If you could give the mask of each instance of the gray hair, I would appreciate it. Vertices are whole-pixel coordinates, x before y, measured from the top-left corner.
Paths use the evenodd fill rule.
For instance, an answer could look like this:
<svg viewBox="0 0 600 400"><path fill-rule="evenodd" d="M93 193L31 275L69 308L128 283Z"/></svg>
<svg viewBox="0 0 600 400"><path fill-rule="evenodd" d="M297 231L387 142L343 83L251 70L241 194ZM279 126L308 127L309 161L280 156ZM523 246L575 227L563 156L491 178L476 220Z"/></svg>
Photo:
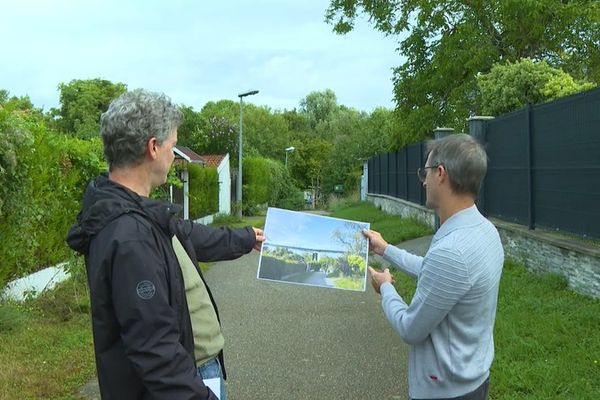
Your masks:
<svg viewBox="0 0 600 400"><path fill-rule="evenodd" d="M104 155L109 165L109 169L132 166L140 163L143 157L147 143L152 137L156 137L158 144L162 144L183 121L183 114L177 106L172 103L169 97L163 94L138 89L126 92L119 97L112 101L107 111L100 116L100 131L104 146Z"/></svg>
<svg viewBox="0 0 600 400"><path fill-rule="evenodd" d="M427 152L430 158L430 166L434 166L443 165L447 172L452 191L457 194L469 194L476 198L487 170L487 156L484 148L477 140L470 136L465 134L454 134L441 139L429 141L427 144Z"/></svg>

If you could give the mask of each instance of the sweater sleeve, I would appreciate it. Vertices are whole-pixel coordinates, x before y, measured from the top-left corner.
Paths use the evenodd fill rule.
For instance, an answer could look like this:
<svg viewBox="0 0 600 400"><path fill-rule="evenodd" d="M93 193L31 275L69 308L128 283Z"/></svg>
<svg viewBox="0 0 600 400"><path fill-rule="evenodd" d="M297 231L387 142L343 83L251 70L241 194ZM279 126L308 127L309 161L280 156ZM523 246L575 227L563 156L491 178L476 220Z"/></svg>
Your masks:
<svg viewBox="0 0 600 400"><path fill-rule="evenodd" d="M424 259L415 294L409 306L390 283L383 284L380 289L382 297L382 307L389 322L404 341L410 344L416 344L424 341L446 316L455 305L471 287L467 270L460 255L450 249L438 249L429 253Z"/></svg>
<svg viewBox="0 0 600 400"><path fill-rule="evenodd" d="M391 263L396 268L413 277L417 277L421 269L423 261L423 257L418 256L392 245L388 245L385 250L383 255L384 259Z"/></svg>
<svg viewBox="0 0 600 400"><path fill-rule="evenodd" d="M196 370L194 360L181 344L177 312L169 301L169 291L164 261L161 255L153 244L143 240L132 240L120 244L113 254L111 283L112 287L112 300L116 318L121 328L121 336L126 354L151 397L158 399L186 399L209 400L215 399L214 395L196 376Z"/></svg>

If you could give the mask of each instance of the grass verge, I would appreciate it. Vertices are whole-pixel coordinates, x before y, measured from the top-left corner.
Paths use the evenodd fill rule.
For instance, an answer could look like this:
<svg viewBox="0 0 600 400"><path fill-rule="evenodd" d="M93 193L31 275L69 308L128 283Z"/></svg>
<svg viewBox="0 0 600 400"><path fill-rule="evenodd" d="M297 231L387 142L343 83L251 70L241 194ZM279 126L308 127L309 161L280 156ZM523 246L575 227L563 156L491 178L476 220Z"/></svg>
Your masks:
<svg viewBox="0 0 600 400"><path fill-rule="evenodd" d="M21 303L0 302L0 366L0 399L77 399L76 391L95 374L93 346L89 314L89 299L87 295L83 263L78 261L73 269L74 277L58 286L55 290L42 294L39 298ZM3 323L10 320L8 326Z"/></svg>
<svg viewBox="0 0 600 400"><path fill-rule="evenodd" d="M495 332L496 357L492 369L492 395L494 399L596 399L600 398L600 305L600 300L578 294L570 290L564 278L549 274L543 275L533 274L517 263L509 261L505 264L501 282Z"/></svg>

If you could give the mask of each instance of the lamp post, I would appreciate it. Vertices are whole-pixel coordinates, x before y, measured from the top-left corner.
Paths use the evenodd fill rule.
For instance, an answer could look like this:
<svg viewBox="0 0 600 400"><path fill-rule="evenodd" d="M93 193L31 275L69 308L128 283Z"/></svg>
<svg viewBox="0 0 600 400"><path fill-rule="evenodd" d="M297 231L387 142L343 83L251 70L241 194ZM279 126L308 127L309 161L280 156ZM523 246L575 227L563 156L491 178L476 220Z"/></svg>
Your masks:
<svg viewBox="0 0 600 400"><path fill-rule="evenodd" d="M242 134L243 112L243 97L257 94L260 91L256 90L250 90L245 92L237 94L240 99L240 112L239 135L238 160L237 192L236 196L238 203L237 217L242 218Z"/></svg>
<svg viewBox="0 0 600 400"><path fill-rule="evenodd" d="M290 153L294 151L296 149L292 146L291 146L285 149L285 167L287 168L288 157L288 153Z"/></svg>

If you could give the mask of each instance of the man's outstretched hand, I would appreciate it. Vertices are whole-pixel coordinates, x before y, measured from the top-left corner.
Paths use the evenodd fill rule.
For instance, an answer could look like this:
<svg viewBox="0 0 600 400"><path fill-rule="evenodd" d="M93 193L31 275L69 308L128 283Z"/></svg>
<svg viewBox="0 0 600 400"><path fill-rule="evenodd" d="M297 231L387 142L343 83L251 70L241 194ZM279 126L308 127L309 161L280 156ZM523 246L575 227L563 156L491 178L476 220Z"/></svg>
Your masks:
<svg viewBox="0 0 600 400"><path fill-rule="evenodd" d="M262 246L262 244L265 240L264 231L258 228L252 227L254 231L256 240L255 242L254 249L258 251L260 251Z"/></svg>
<svg viewBox="0 0 600 400"><path fill-rule="evenodd" d="M384 283L388 282L393 284L395 281L393 277L387 268L382 272L380 272L369 266L368 269L371 276L371 282L374 289L380 295L380 286Z"/></svg>

